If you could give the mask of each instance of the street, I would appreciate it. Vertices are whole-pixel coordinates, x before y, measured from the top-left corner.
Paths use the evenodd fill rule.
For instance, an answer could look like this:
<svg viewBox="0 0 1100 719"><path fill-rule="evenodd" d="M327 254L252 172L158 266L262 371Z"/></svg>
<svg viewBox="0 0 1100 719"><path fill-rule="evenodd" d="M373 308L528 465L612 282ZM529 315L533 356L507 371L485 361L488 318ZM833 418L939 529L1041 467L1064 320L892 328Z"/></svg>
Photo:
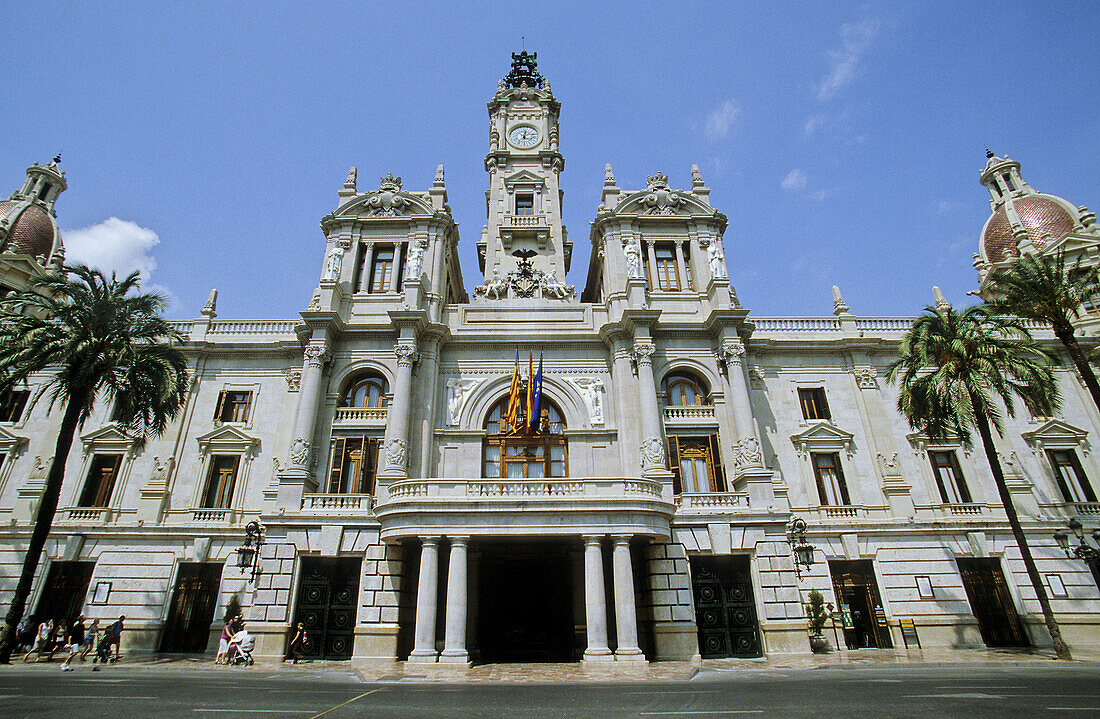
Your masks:
<svg viewBox="0 0 1100 719"><path fill-rule="evenodd" d="M93 674L87 664L70 673L60 673L56 665L0 667L0 693L5 717L269 717L380 718L497 717L547 719L562 717L629 719L692 717L805 717L814 719L857 716L947 718L1002 717L1100 717L1100 663L1005 662L979 665L945 664L798 669L703 670L690 681L540 684L379 682L362 684L349 666L331 665L308 670L214 669L204 666L111 666Z"/></svg>

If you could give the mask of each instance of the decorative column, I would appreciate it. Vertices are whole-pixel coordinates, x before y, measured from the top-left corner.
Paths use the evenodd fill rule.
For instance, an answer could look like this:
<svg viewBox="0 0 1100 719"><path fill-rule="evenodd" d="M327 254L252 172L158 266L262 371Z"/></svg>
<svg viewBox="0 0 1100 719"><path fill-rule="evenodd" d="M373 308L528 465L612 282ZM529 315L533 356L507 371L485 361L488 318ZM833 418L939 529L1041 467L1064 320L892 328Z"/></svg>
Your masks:
<svg viewBox="0 0 1100 719"><path fill-rule="evenodd" d="M736 473L740 474L743 470L763 467L759 441L756 436L755 425L752 413L750 395L745 373L743 358L746 351L742 342L738 338L722 342L718 352L719 359L724 363L730 388L729 402L731 403L734 427L736 433L734 451Z"/></svg>
<svg viewBox="0 0 1100 719"><path fill-rule="evenodd" d="M654 241L647 241L646 248L650 268L649 277L649 288L651 292L660 289L660 285L658 277L658 271L656 262L655 245Z"/></svg>
<svg viewBox="0 0 1100 719"><path fill-rule="evenodd" d="M586 621L588 645L584 653L584 660L589 661L612 661L614 658L608 646L607 629L607 612L604 587L603 561L601 543L602 535L584 535L585 551L584 556Z"/></svg>
<svg viewBox="0 0 1100 719"><path fill-rule="evenodd" d="M634 585L629 546L630 535L613 535L613 574L616 624L618 645L615 653L616 661L645 661L644 655L638 645L638 637Z"/></svg>
<svg viewBox="0 0 1100 719"><path fill-rule="evenodd" d="M623 467L629 467L635 461L632 450L633 442L628 433L634 428L628 425L627 417L632 417L636 409L632 401L634 380L631 368L631 339L624 332L613 337L612 363L617 415L616 421L618 426L620 459Z"/></svg>
<svg viewBox="0 0 1100 719"><path fill-rule="evenodd" d="M437 653L435 647L436 609L438 573L438 537L424 537L422 541L422 548L419 571L414 636L414 648L409 657L410 662L433 663L437 661Z"/></svg>
<svg viewBox="0 0 1100 719"><path fill-rule="evenodd" d="M655 351L655 344L647 338L635 338L632 355L637 365L640 419L643 437L640 448L642 476L648 476L654 472L666 473L665 447L659 414L660 410L657 403L655 381L652 368L652 356Z"/></svg>
<svg viewBox="0 0 1100 719"><path fill-rule="evenodd" d="M384 446L384 468L379 478L403 479L408 477L408 435L412 381L412 367L418 356L416 341L412 340L400 340L394 347L398 365L394 384L392 405L388 410Z"/></svg>
<svg viewBox="0 0 1100 719"><path fill-rule="evenodd" d="M676 268L678 284L681 292L687 290L686 281L686 269L682 260L682 254L683 240L676 240L674 247L674 263Z"/></svg>
<svg viewBox="0 0 1100 719"><path fill-rule="evenodd" d="M391 277L391 284L389 290L391 292L401 292L400 278L403 276L403 264L405 256L405 242L396 242L394 249L394 258L393 273Z"/></svg>
<svg viewBox="0 0 1100 719"><path fill-rule="evenodd" d="M469 655L466 646L466 635L468 596L467 545L469 537L449 537L451 545L448 568L445 625L445 647L440 656L439 662L450 663L468 663Z"/></svg>

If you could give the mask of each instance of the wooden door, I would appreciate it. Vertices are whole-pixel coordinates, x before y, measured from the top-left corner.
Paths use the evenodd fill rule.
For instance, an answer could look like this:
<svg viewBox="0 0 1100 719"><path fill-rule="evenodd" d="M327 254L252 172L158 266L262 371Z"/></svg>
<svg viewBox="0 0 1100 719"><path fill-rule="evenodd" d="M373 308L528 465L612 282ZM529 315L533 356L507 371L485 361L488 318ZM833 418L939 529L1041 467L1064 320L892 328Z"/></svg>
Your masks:
<svg viewBox="0 0 1100 719"><path fill-rule="evenodd" d="M980 633L985 644L991 647L1014 646L1028 646L1029 642L1020 622L998 559L988 558L961 559L957 560L965 590L974 615L978 621Z"/></svg>
<svg viewBox="0 0 1100 719"><path fill-rule="evenodd" d="M294 622L294 626L302 622L308 637L302 650L305 658L349 660L352 656L361 560L352 558L327 558L307 557L302 560Z"/></svg>
<svg viewBox="0 0 1100 719"><path fill-rule="evenodd" d="M692 582L701 657L706 658L729 657L756 657L761 655L758 626L748 556L701 556L691 558Z"/></svg>
<svg viewBox="0 0 1100 719"><path fill-rule="evenodd" d="M221 578L222 563L180 563L172 599L161 642L161 651L199 653L206 651L210 636Z"/></svg>
<svg viewBox="0 0 1100 719"><path fill-rule="evenodd" d="M55 621L63 619L70 623L80 614L84 604L96 562L56 561L51 563L47 577L34 616L37 623L49 618Z"/></svg>

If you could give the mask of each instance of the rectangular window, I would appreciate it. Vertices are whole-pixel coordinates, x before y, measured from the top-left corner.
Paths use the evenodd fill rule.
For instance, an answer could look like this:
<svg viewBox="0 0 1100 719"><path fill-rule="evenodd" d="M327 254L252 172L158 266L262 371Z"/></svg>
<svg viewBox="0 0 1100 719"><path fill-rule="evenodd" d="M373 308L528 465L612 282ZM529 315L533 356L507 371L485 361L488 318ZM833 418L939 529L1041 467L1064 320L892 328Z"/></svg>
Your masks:
<svg viewBox="0 0 1100 719"><path fill-rule="evenodd" d="M930 460L942 501L947 504L959 504L968 503L972 501L954 451L929 451Z"/></svg>
<svg viewBox="0 0 1100 719"><path fill-rule="evenodd" d="M653 254L656 264L655 268L650 266L648 252L645 259L646 268L649 279L648 283L650 290L671 291L677 291L681 290L677 267L677 258L674 245L670 243L658 243L653 245Z"/></svg>
<svg viewBox="0 0 1100 719"><path fill-rule="evenodd" d="M1049 450L1048 455L1051 461L1059 488L1066 502L1096 502L1096 496L1074 450Z"/></svg>
<svg viewBox="0 0 1100 719"><path fill-rule="evenodd" d="M220 394L214 417L216 421L243 423L247 421L252 396L252 392L248 390L223 390Z"/></svg>
<svg viewBox="0 0 1100 719"><path fill-rule="evenodd" d="M532 479L568 476L568 465L567 446L562 436L548 436L540 438L530 438L510 436L487 440L483 446L483 476L487 478Z"/></svg>
<svg viewBox="0 0 1100 719"><path fill-rule="evenodd" d="M5 422L14 423L19 421L31 394L28 390L9 390L0 397L0 422Z"/></svg>
<svg viewBox="0 0 1100 719"><path fill-rule="evenodd" d="M826 397L824 388L819 387L815 388L802 388L798 390L799 401L804 419L809 420L830 420L831 416Z"/></svg>
<svg viewBox="0 0 1100 719"><path fill-rule="evenodd" d="M520 216L534 216L534 195L530 193L517 193L515 199L515 215Z"/></svg>
<svg viewBox="0 0 1100 719"><path fill-rule="evenodd" d="M340 437L333 440L332 456L328 490L329 494L373 494L374 482L378 466L380 439L364 437Z"/></svg>
<svg viewBox="0 0 1100 719"><path fill-rule="evenodd" d="M839 453L812 453L811 457L820 500L822 506L835 506L850 505L850 500L840 461Z"/></svg>
<svg viewBox="0 0 1100 719"><path fill-rule="evenodd" d="M113 488L117 480L122 461L122 455L115 455L95 454L93 458L78 505L82 507L105 507L109 506Z"/></svg>
<svg viewBox="0 0 1100 719"><path fill-rule="evenodd" d="M211 458L210 470L203 499L202 508L229 508L231 504L239 467L240 455L215 455Z"/></svg>
<svg viewBox="0 0 1100 719"><path fill-rule="evenodd" d="M674 493L715 493L728 491L721 458L717 433L702 437L694 437L670 435L668 439L670 455L670 465L674 478Z"/></svg>
<svg viewBox="0 0 1100 719"><path fill-rule="evenodd" d="M395 245L381 245L375 247L374 254L371 265L369 292L374 293L390 293L394 278L394 273L397 269L395 263ZM396 278L400 282L400 275Z"/></svg>

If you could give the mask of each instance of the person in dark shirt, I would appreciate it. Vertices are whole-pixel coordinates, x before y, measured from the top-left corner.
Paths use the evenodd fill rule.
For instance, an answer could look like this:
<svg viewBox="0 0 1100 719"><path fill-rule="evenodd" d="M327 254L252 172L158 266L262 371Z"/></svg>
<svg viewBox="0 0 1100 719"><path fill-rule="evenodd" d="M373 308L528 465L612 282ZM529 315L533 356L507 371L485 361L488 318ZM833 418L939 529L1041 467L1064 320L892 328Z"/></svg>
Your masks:
<svg viewBox="0 0 1100 719"><path fill-rule="evenodd" d="M61 671L72 671L71 663L74 657L82 651L84 642L85 634L84 616L80 615L68 628L68 635L66 639L68 650L68 655L61 667Z"/></svg>

